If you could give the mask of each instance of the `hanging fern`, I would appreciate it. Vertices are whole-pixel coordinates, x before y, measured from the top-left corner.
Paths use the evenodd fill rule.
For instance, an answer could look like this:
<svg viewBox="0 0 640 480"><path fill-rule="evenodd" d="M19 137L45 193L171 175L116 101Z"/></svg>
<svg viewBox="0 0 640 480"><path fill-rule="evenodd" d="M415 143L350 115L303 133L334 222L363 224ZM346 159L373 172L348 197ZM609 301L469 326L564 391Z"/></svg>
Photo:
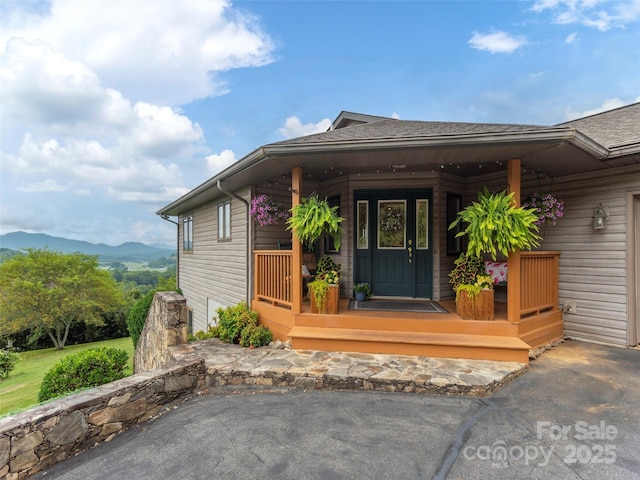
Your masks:
<svg viewBox="0 0 640 480"><path fill-rule="evenodd" d="M327 234L332 238L335 250L339 250L341 243L341 235L344 231L339 224L345 219L337 215L338 206L331 207L326 200L320 200L316 193L310 196L302 199L301 203L291 209L292 216L287 220L287 230L293 230L300 241L307 244L310 249L313 248L313 244L324 235Z"/></svg>
<svg viewBox="0 0 640 480"><path fill-rule="evenodd" d="M535 222L539 219L533 209L515 208L513 200L513 193L508 194L504 191L492 195L485 186L485 191L479 194L478 201L467 207L459 213L455 221L450 224L449 229L453 228L461 222L468 224L465 230L457 234L456 237L468 235L468 245L467 252L479 258L483 253L488 253L495 260L498 251L505 256L517 250L529 250L538 246L541 238L537 233L539 229Z"/></svg>

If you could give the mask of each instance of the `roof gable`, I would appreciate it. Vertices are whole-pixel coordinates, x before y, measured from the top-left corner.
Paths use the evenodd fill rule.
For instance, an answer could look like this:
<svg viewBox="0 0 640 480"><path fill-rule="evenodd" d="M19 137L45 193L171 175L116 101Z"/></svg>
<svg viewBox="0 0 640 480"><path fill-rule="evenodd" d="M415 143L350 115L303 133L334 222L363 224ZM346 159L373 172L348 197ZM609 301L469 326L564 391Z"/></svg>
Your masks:
<svg viewBox="0 0 640 480"><path fill-rule="evenodd" d="M583 133L610 150L631 145L640 145L640 103L636 103L630 105L611 110L575 120L559 124L559 126L566 126L578 129Z"/></svg>

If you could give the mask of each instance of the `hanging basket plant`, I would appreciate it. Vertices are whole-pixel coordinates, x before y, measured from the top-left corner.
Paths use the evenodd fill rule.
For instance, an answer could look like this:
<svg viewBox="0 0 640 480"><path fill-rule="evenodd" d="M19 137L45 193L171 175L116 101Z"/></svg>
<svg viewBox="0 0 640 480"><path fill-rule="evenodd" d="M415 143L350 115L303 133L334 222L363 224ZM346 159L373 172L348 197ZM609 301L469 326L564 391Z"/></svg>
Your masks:
<svg viewBox="0 0 640 480"><path fill-rule="evenodd" d="M270 197L264 194L262 194L253 198L251 202L250 214L257 224L261 226L276 224L282 221L286 221L290 215L288 209L276 202Z"/></svg>
<svg viewBox="0 0 640 480"><path fill-rule="evenodd" d="M555 226L558 220L559 219L564 216L564 202L549 194L541 194L537 192L526 198L522 205L523 208L528 209L534 209L534 213L537 217L536 225L540 227L548 225Z"/></svg>
<svg viewBox="0 0 640 480"><path fill-rule="evenodd" d="M314 243L324 235L329 235L332 239L335 250L339 250L341 243L341 235L344 231L339 224L345 219L337 215L338 206L331 207L326 199L321 201L316 193L312 195L302 199L300 203L291 209L291 216L287 221L287 230L293 230L297 238L311 249Z"/></svg>
<svg viewBox="0 0 640 480"><path fill-rule="evenodd" d="M519 250L529 250L540 245L541 237L536 233L540 230L536 224L538 217L534 210L514 206L513 193L508 194L504 191L492 195L485 186L484 192L479 193L478 201L462 210L448 228L453 229L461 222L467 224L465 229L457 234L455 238L467 235L468 239L468 245L467 252L477 257L481 257L485 253L490 254L494 261L498 252L505 256L512 252Z"/></svg>

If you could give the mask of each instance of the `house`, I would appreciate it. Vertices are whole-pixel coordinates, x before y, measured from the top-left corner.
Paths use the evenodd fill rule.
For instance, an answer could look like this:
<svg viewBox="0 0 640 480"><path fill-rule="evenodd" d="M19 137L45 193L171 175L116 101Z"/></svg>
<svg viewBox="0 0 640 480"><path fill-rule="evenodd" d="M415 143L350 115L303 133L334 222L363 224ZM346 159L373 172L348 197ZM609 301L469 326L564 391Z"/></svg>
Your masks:
<svg viewBox="0 0 640 480"><path fill-rule="evenodd" d="M342 112L326 132L264 145L157 212L178 225L178 281L190 309L190 327L196 332L215 322L217 308L246 301L278 338L292 341L292 347L528 361L527 351L563 336L623 346L638 345L640 323L640 102L555 126L413 121ZM537 252L524 252L508 257L509 281L501 302L497 301L495 321L462 321L452 310L454 294L447 276L463 246L447 227L458 211L475 199L484 186L496 192L507 188L518 200L535 192L550 193L565 202L564 217L555 225L542 229L543 243ZM342 265L340 312L336 315L310 314L302 289L302 247L281 224L258 227L249 215L250 199L265 193L288 208L314 192L338 206L345 230L339 252L327 244L319 245L317 254L327 254ZM449 309L447 314L356 312L348 308L354 282L369 281L378 297L436 300ZM389 208L402 211L404 239L393 245L380 245L378 224ZM292 243L292 250L279 250L281 242Z"/></svg>

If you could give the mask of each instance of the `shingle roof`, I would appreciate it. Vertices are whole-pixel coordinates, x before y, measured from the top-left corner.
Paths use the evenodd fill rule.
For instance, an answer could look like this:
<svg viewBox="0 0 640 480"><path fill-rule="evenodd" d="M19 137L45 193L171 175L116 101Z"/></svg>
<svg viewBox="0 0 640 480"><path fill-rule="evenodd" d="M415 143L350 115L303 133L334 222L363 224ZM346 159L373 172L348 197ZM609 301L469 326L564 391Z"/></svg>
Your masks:
<svg viewBox="0 0 640 480"><path fill-rule="evenodd" d="M640 144L640 103L636 103L630 105L557 125L572 127L577 129L605 147L609 149L636 144Z"/></svg>
<svg viewBox="0 0 640 480"><path fill-rule="evenodd" d="M330 131L287 140L270 144L274 145L295 145L365 140L371 140L421 138L480 134L529 132L537 130L548 130L553 127L534 125L479 123L416 121L409 121L393 119L383 119L370 123L351 126Z"/></svg>

